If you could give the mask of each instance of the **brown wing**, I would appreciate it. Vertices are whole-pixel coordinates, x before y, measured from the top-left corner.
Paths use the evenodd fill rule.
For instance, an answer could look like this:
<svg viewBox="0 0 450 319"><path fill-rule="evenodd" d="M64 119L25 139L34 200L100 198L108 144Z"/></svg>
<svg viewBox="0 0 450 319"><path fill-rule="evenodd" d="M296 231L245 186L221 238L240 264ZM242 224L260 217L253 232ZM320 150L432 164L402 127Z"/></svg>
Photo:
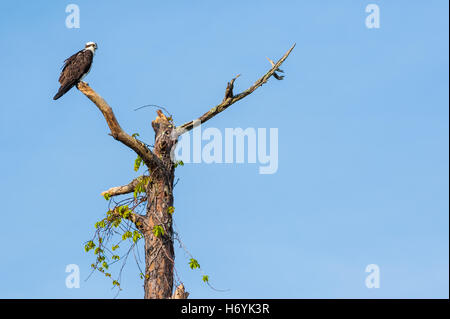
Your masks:
<svg viewBox="0 0 450 319"><path fill-rule="evenodd" d="M89 50L81 50L70 57L66 59L59 79L61 86L63 86L69 83L73 83L74 81L78 81L89 69L91 65L92 61L93 53Z"/></svg>

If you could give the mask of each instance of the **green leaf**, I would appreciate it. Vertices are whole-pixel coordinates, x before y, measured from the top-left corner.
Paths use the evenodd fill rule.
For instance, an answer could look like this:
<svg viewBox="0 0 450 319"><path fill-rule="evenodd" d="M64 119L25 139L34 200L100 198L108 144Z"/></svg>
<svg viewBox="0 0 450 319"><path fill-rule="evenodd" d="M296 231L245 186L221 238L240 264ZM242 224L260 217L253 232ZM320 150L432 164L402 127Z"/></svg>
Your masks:
<svg viewBox="0 0 450 319"><path fill-rule="evenodd" d="M123 216L124 213L129 210L128 205L123 205L125 206L120 206L118 207L118 211L121 216Z"/></svg>
<svg viewBox="0 0 450 319"><path fill-rule="evenodd" d="M122 217L127 219L131 214L131 210L127 210L123 213Z"/></svg>
<svg viewBox="0 0 450 319"><path fill-rule="evenodd" d="M169 206L167 209L167 213L172 214L174 213L175 208L173 206Z"/></svg>
<svg viewBox="0 0 450 319"><path fill-rule="evenodd" d="M197 260L193 258L191 258L189 262L189 265L191 269L201 268L200 267L200 266Z"/></svg>
<svg viewBox="0 0 450 319"><path fill-rule="evenodd" d="M142 162L142 158L139 156L138 156L135 161L134 166L134 171L138 171L140 167Z"/></svg>
<svg viewBox="0 0 450 319"><path fill-rule="evenodd" d="M132 235L131 231L129 231L125 232L122 236L122 240L126 240L128 238L132 237Z"/></svg>
<svg viewBox="0 0 450 319"><path fill-rule="evenodd" d="M159 225L155 225L153 228L153 232L156 237L163 236L164 234L164 229Z"/></svg>
<svg viewBox="0 0 450 319"><path fill-rule="evenodd" d="M145 193L146 191L146 186L148 183L150 179L150 177L148 176L142 176L138 178L138 182L136 185L134 189L134 198L138 198L136 197L141 193Z"/></svg>
<svg viewBox="0 0 450 319"><path fill-rule="evenodd" d="M136 133L132 134L132 136L134 139L137 135L138 136L140 135L138 133Z"/></svg>
<svg viewBox="0 0 450 319"><path fill-rule="evenodd" d="M204 283L205 281L205 283L209 282L209 276L207 275L203 275L202 279Z"/></svg>
<svg viewBox="0 0 450 319"><path fill-rule="evenodd" d="M104 196L105 200L109 200L110 198L111 197L109 193L106 193L102 196Z"/></svg>
<svg viewBox="0 0 450 319"><path fill-rule="evenodd" d="M120 224L122 219L120 218L116 218L112 223L112 224L114 227L118 227Z"/></svg>
<svg viewBox="0 0 450 319"><path fill-rule="evenodd" d="M135 243L142 237L140 233L138 231L134 231L133 234L133 242Z"/></svg>
<svg viewBox="0 0 450 319"><path fill-rule="evenodd" d="M89 241L85 246L85 251L87 252L94 248L96 246L93 241Z"/></svg>
<svg viewBox="0 0 450 319"><path fill-rule="evenodd" d="M184 162L180 160L180 161L175 162L174 165L175 168L179 166L184 166Z"/></svg>
<svg viewBox="0 0 450 319"><path fill-rule="evenodd" d="M99 228L104 228L105 226L105 221L103 220L100 221L95 223L95 227L96 229Z"/></svg>

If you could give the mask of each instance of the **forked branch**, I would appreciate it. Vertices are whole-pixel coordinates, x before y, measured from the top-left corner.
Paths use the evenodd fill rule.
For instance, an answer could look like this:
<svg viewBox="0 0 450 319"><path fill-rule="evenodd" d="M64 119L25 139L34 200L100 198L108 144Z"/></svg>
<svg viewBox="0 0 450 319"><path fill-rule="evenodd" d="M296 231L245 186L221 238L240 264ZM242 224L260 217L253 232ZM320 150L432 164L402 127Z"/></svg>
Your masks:
<svg viewBox="0 0 450 319"><path fill-rule="evenodd" d="M145 146L146 145L122 130L111 108L106 101L91 88L87 83L80 81L77 86L78 89L95 104L102 113L110 129L113 138L121 142L133 150L139 155L150 170L160 167L164 167L161 161L150 149Z"/></svg>
<svg viewBox="0 0 450 319"><path fill-rule="evenodd" d="M239 76L237 76L228 83L224 99L221 103L214 107L204 114L197 119L186 123L176 128L176 132L178 136L192 129L193 129L194 125L201 124L207 121L223 111L233 104L249 95L262 85L267 82L269 78L273 75L276 79L280 80L284 77L277 75L276 72L283 72L279 68L286 59L294 48L295 43L283 56L278 62L274 63L269 59L273 67L264 75L255 82L251 87L244 91L236 95L233 94L233 90L234 82Z"/></svg>

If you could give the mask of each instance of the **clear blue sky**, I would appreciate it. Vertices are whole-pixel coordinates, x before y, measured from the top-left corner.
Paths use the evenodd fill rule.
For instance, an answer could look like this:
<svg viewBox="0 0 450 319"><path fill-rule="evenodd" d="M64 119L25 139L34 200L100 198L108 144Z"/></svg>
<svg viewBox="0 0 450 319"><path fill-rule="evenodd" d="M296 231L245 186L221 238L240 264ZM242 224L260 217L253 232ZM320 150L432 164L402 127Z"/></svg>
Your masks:
<svg viewBox="0 0 450 319"><path fill-rule="evenodd" d="M93 68L85 80L111 104L123 128L152 144L154 111L151 107L134 113L133 109L144 104L165 105L179 125L203 113L222 99L227 81L240 72L235 91L245 89L269 68L266 56L277 59L296 41L297 46L284 65L286 80L270 82L205 125L209 127L279 128L279 171L274 175L259 175L256 164L188 164L176 170L180 181L175 189L175 223L184 241L216 288L229 290L219 293L205 286L198 271L189 270L185 254L177 248L176 269L193 298L448 298L449 278L449 217L448 1L340 1L173 1L162 4L146 1L76 1L81 11L80 29L65 28L67 1L1 1L0 6L0 89L2 93L0 112L0 194L2 209L0 268L0 298L112 298L111 282L97 273L85 282L93 256L83 251L83 243L92 236L94 223L102 218L108 207L100 192L110 187L126 183L137 175L133 170L134 153L110 138L106 124L96 107L75 89L56 102L52 100L63 60L92 40L99 45ZM131 259L125 270L120 298L143 298L141 282ZM65 288L65 266L78 263L81 270L81 289ZM376 263L381 270L380 289L365 288L365 266ZM365 6L370 3L380 5L381 28L367 30Z"/></svg>

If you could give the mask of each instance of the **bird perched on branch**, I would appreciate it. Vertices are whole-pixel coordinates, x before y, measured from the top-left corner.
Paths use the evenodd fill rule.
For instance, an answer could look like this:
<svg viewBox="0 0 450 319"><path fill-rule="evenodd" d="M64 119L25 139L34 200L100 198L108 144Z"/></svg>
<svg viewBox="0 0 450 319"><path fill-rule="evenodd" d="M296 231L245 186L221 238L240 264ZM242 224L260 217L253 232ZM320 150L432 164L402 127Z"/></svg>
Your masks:
<svg viewBox="0 0 450 319"><path fill-rule="evenodd" d="M88 74L91 68L93 60L94 55L97 48L97 44L93 42L87 42L84 49L83 49L66 59L60 76L59 81L61 85L57 93L53 99L56 100L62 96L67 92L80 81Z"/></svg>

